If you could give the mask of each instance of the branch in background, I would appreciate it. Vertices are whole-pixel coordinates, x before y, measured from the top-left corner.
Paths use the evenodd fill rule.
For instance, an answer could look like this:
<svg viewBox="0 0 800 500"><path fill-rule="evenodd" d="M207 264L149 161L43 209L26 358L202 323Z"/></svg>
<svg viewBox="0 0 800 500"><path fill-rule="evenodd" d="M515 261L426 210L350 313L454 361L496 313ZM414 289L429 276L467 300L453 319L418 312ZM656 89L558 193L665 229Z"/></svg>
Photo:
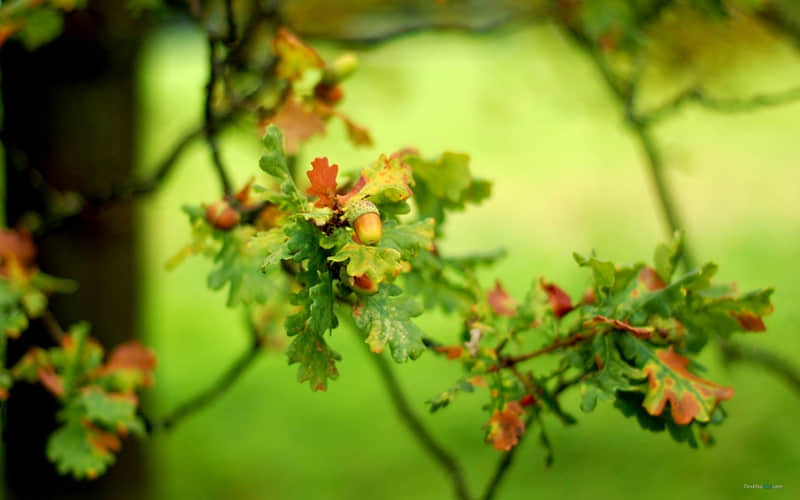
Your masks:
<svg viewBox="0 0 800 500"><path fill-rule="evenodd" d="M790 20L786 15L782 14L775 5L765 4L758 14L759 18L767 24L774 30L791 39L796 48L800 51L800 25Z"/></svg>
<svg viewBox="0 0 800 500"><path fill-rule="evenodd" d="M208 40L209 60L209 77L206 89L206 93L204 105L205 129L205 135L211 156L213 165L219 179L224 195L230 195L233 191L229 175L222 161L217 140L218 129L217 129L213 111L213 102L214 90L218 79L219 69L215 54L215 49L216 43L210 35Z"/></svg>
<svg viewBox="0 0 800 500"><path fill-rule="evenodd" d="M383 355L370 355L369 357L374 360L394 406L403 421L428 454L441 466L450 477L456 497L462 500L467 500L471 498L461 467L457 460L436 441L430 432L413 412L410 407L408 400L398 382L391 367Z"/></svg>
<svg viewBox="0 0 800 500"><path fill-rule="evenodd" d="M37 236L47 233L64 226L78 219L88 211L102 209L114 203L125 201L150 194L159 189L172 171L178 161L190 145L205 134L206 125L202 124L186 132L174 145L161 162L159 162L153 174L149 177L124 184L116 187L112 187L107 194L100 196L88 196L82 195L83 203L80 209L74 212L45 221L35 232ZM216 118L215 127L219 130L231 123L234 117L233 113Z"/></svg>
<svg viewBox="0 0 800 500"><path fill-rule="evenodd" d="M638 82L620 82L609 65L603 54L598 51L593 42L577 29L568 29L569 34L577 44L590 58L603 78L615 99L624 111L626 122L634 133L646 157L646 162L670 235L685 228L672 194L667 185L662 156L652 136L647 122L643 121L635 112L634 104ZM682 260L686 269L693 269L695 265L693 253L688 245L684 244L682 255Z"/></svg>
<svg viewBox="0 0 800 500"><path fill-rule="evenodd" d="M767 106L772 106L800 100L800 87L772 95L759 95L744 99L716 99L705 96L700 90L693 89L679 96L662 110L658 109L645 115L637 115L634 108L637 86L637 82L630 82L626 85L618 82L602 54L597 50L592 41L576 30L569 30L569 34L592 60L614 96L625 112L626 121L636 136L647 158L647 163L664 217L671 233L684 228L675 202L666 182L663 160L656 141L651 134L650 125L691 100L717 111L728 112L744 112ZM761 366L788 382L800 395L800 370L789 361L765 349L744 348L720 339L718 345L726 361L746 361ZM685 241L681 259L687 270L695 267L693 252ZM796 39L800 43L800 32Z"/></svg>
<svg viewBox="0 0 800 500"><path fill-rule="evenodd" d="M720 350L723 360L726 364L743 361L763 368L784 379L789 386L800 396L800 370L789 360L779 355L765 349L749 346L744 346L729 340L724 340L719 342Z"/></svg>
<svg viewBox="0 0 800 500"><path fill-rule="evenodd" d="M722 113L738 113L756 111L760 109L791 103L800 100L800 87L795 87L784 91L772 94L759 94L746 98L738 98L724 99L707 96L701 88L691 88L681 93L666 103L648 112L642 114L638 117L646 126L664 119L676 113L687 103L693 102L703 107Z"/></svg>
<svg viewBox="0 0 800 500"><path fill-rule="evenodd" d="M242 353L212 385L176 407L173 411L159 419L145 419L150 433L171 430L177 423L203 409L215 401L235 384L258 357L261 351L260 344L254 335L253 341L247 350Z"/></svg>
<svg viewBox="0 0 800 500"><path fill-rule="evenodd" d="M461 21L413 20L409 23L393 27L384 31L365 35L354 31L335 33L317 33L299 30L299 34L308 40L317 39L354 46L368 46L372 47L414 34L426 32L462 32L472 34L486 34L491 33L515 21L522 20L528 17L528 21L546 21L546 16L540 15L522 16L517 12L512 12L480 24Z"/></svg>

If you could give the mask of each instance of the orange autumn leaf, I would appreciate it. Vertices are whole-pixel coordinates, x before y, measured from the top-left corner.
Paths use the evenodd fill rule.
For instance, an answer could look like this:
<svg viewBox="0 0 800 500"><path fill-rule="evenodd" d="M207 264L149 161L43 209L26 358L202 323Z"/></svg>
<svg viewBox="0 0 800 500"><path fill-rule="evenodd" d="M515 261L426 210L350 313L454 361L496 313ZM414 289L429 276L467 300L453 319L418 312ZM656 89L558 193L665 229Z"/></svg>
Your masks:
<svg viewBox="0 0 800 500"><path fill-rule="evenodd" d="M314 159L311 163L313 168L306 173L312 185L306 191L309 195L316 196L320 199L314 205L319 208L326 207L333 208L337 205L335 198L337 190L337 184L338 164L329 165L329 161L326 157Z"/></svg>
<svg viewBox="0 0 800 500"><path fill-rule="evenodd" d="M524 414L524 410L518 401L510 401L504 404L502 410L495 410L489 421L489 432L487 438L487 442L491 442L496 450L504 451L508 452L519 443L519 439L525 432L525 423L520 417Z"/></svg>
<svg viewBox="0 0 800 500"><path fill-rule="evenodd" d="M320 68L324 66L324 61L315 50L306 44L299 38L284 27L280 27L277 31L272 43L274 53L278 59L278 63L276 69L276 74L280 77L294 80L301 78L306 69L315 68Z"/></svg>
<svg viewBox="0 0 800 500"><path fill-rule="evenodd" d="M487 301L495 314L510 317L515 316L516 304L514 300L503 288L499 281L497 281L494 288L490 290L487 296Z"/></svg>
<svg viewBox="0 0 800 500"><path fill-rule="evenodd" d="M640 273L637 280L646 287L648 291L656 291L665 288L665 283L655 269L645 266Z"/></svg>
<svg viewBox="0 0 800 500"><path fill-rule="evenodd" d="M452 360L460 358L465 350L460 346L436 346L434 349L436 353L445 354L448 360Z"/></svg>
<svg viewBox="0 0 800 500"><path fill-rule="evenodd" d="M649 378L649 387L643 403L644 408L652 415L660 416L669 402L674 423L687 426L692 420L707 422L719 402L730 399L734 393L734 388L721 386L697 376L687 370L689 359L675 352L671 346L667 349L657 349L655 358L647 362L642 370Z"/></svg>
<svg viewBox="0 0 800 500"><path fill-rule="evenodd" d="M323 119L314 109L308 108L296 98L289 98L283 104L279 110L262 124L265 128L268 124L275 124L283 133L285 150L290 155L296 154L301 144L316 134L323 135L325 128L325 123Z"/></svg>
<svg viewBox="0 0 800 500"><path fill-rule="evenodd" d="M745 331L754 332L762 332L766 331L766 326L761 317L751 312L744 312L740 313L732 313L733 317L737 320L740 325Z"/></svg>
<svg viewBox="0 0 800 500"><path fill-rule="evenodd" d="M83 425L87 430L87 440L90 446L102 455L109 455L114 452L118 452L121 448L121 442L118 436L110 432L102 430L97 427L88 421L84 421Z"/></svg>
<svg viewBox="0 0 800 500"><path fill-rule="evenodd" d="M101 376L107 375L117 371L135 371L141 373L142 377L142 383L145 387L149 387L153 385L153 373L156 363L156 357L152 350L143 346L138 340L133 340L119 345L111 354L105 364L98 369L97 374Z"/></svg>
<svg viewBox="0 0 800 500"><path fill-rule="evenodd" d="M39 382L52 393L57 396L64 396L64 390L61 379L53 370L51 366L46 368L39 368L37 371Z"/></svg>
<svg viewBox="0 0 800 500"><path fill-rule="evenodd" d="M540 285L548 296L549 303L555 317L560 318L570 312L573 308L572 302L568 294L555 284L545 282L543 279L540 279Z"/></svg>

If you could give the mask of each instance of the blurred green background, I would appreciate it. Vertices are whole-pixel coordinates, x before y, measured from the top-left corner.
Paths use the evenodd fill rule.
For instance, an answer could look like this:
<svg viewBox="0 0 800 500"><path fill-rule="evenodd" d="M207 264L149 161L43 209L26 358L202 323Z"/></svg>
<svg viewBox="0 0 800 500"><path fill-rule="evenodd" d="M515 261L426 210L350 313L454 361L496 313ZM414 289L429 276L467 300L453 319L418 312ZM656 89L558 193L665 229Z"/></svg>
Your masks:
<svg viewBox="0 0 800 500"><path fill-rule="evenodd" d="M496 277L518 298L542 275L577 295L588 285L588 275L573 263L571 252L595 249L600 256L620 262L647 260L666 232L637 143L623 125L621 113L588 60L551 26L512 26L486 35L418 33L360 53L361 69L346 84L344 110L372 129L374 148L353 150L338 122L302 150L301 165L323 155L347 169L363 166L382 153L413 144L429 156L447 149L471 154L473 174L494 180L493 199L450 220L444 250L455 253L505 246L509 257L483 275L488 285ZM394 412L364 345L346 328L336 330L329 344L343 355L339 377L325 393L311 393L279 350L268 351L235 387L206 410L146 445L153 482L148 498L325 499L442 499L451 497L451 484L415 441ZM545 422L555 449L555 465L544 469L544 453L534 438L524 443L498 498L649 498L750 498L764 494L796 497L800 488L800 437L796 432L800 401L788 387L764 372L743 364L725 368L712 348L702 358L713 380L736 387L736 396L726 405L730 419L714 433L719 443L711 449L692 450L662 434L649 434L606 404L587 415L580 413L576 391L566 394L563 405L580 419L571 429L549 417ZM718 115L691 106L656 130L697 257L720 263L720 280L736 280L742 289L774 285L775 313L767 319L768 333L744 339L800 360L800 278L800 182L798 140L800 103L744 115ZM166 186L142 205L143 335L159 354L157 385L145 406L159 415L212 381L248 343L241 312L225 308L225 296L205 288L210 262L195 257L169 273L163 264L190 239L188 224L179 206L217 198L218 189L205 148L197 143L183 159ZM156 162L186 129L199 120L207 62L202 34L174 27L151 38L141 62L143 170ZM415 362L394 366L419 415L461 459L472 491L482 488L499 454L482 442L487 414L480 409L484 394L466 395L446 410L430 416L423 401L453 384L461 369L428 353ZM770 41L750 50L757 55L726 63L705 82L716 94L735 96L790 87L800 81L800 59L790 46ZM240 128L224 135L223 154L239 185L258 174L259 143L253 129ZM419 321L431 337L454 342L460 328L455 319L432 313ZM743 483L784 484L783 491L746 490ZM653 100L674 82L655 74ZM325 56L339 53L340 46L314 44Z"/></svg>

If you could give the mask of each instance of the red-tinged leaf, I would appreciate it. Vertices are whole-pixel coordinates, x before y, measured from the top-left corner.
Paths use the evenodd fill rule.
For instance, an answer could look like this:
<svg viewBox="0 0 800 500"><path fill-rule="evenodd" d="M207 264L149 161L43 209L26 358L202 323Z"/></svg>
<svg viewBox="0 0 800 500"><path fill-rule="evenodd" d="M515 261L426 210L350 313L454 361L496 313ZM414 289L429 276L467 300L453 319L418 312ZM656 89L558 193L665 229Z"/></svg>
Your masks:
<svg viewBox="0 0 800 500"><path fill-rule="evenodd" d="M765 332L766 327L761 317L751 312L744 312L740 313L731 313L745 331L754 332Z"/></svg>
<svg viewBox="0 0 800 500"><path fill-rule="evenodd" d="M572 310L573 306L569 295L556 285L551 283L546 283L542 278L540 281L540 285L547 295L553 313L556 318L561 318Z"/></svg>
<svg viewBox="0 0 800 500"><path fill-rule="evenodd" d="M480 375L476 375L465 380L473 385L477 387L486 387L487 385L486 381Z"/></svg>
<svg viewBox="0 0 800 500"><path fill-rule="evenodd" d="M502 410L495 410L488 423L489 429L487 441L492 443L495 449L508 452L519 443L519 439L525 433L525 423L520 417L524 414L524 410L518 401L509 401L503 406Z"/></svg>
<svg viewBox="0 0 800 500"><path fill-rule="evenodd" d="M87 431L87 440L90 446L94 448L98 452L103 455L111 454L117 452L121 449L121 442L118 436L110 432L104 431L87 421L82 422Z"/></svg>
<svg viewBox="0 0 800 500"><path fill-rule="evenodd" d="M0 401L3 401L7 399L9 395L9 393L7 389L5 388L0 388Z"/></svg>
<svg viewBox="0 0 800 500"><path fill-rule="evenodd" d="M654 329L651 327L635 327L623 321L602 316L595 316L591 321L591 323L601 323L610 325L618 330L626 331L639 338L648 339L652 337Z"/></svg>
<svg viewBox="0 0 800 500"><path fill-rule="evenodd" d="M235 197L238 202L245 206L249 205L251 188L254 183L255 179L254 177L251 177L247 184L235 194Z"/></svg>
<svg viewBox="0 0 800 500"><path fill-rule="evenodd" d="M346 194L337 196L338 204L346 209L350 203L367 198L377 205L385 203L396 203L409 199L413 194L411 187L414 183L411 167L398 158L392 158L382 154L375 163L363 169L359 178L352 188Z"/></svg>
<svg viewBox="0 0 800 500"><path fill-rule="evenodd" d="M11 230L0 230L0 275L9 276L13 276L19 278L27 278L31 273L36 254L36 250L32 238L28 232L23 230L19 231Z"/></svg>
<svg viewBox="0 0 800 500"><path fill-rule="evenodd" d="M643 371L649 378L649 387L643 403L644 408L652 415L660 416L669 402L672 418L678 425L687 425L693 420L707 422L719 402L730 399L734 393L734 388L719 385L690 373L687 369L689 359L675 352L671 346L667 349L656 349L654 358L645 364Z"/></svg>
<svg viewBox="0 0 800 500"><path fill-rule="evenodd" d="M487 300L495 314L510 317L514 317L516 309L516 304L514 300L503 288L499 281L497 281L493 289L488 292Z"/></svg>
<svg viewBox="0 0 800 500"><path fill-rule="evenodd" d="M279 77L295 80L301 78L305 70L313 68L320 68L324 66L324 61L315 50L306 44L298 37L285 28L282 27L277 30L273 43L273 50L278 59L276 72Z"/></svg>
<svg viewBox="0 0 800 500"><path fill-rule="evenodd" d="M638 277L638 281L646 287L648 291L654 291L662 289L666 286L662 279L659 275L656 270L650 267L644 267L640 273Z"/></svg>
<svg viewBox="0 0 800 500"><path fill-rule="evenodd" d="M292 97L285 101L279 110L262 124L265 129L268 124L275 124L283 133L284 141L284 148L286 153L292 155L297 153L300 144L317 134L323 135L325 128L325 123L322 117L312 108L307 106L296 98Z"/></svg>
<svg viewBox="0 0 800 500"><path fill-rule="evenodd" d="M97 376L103 376L108 375L118 371L134 371L140 373L142 378L142 385L150 388L153 384L153 372L157 361L155 355L152 350L144 346L137 340L133 340L119 345L110 355L106 363L97 369Z"/></svg>
<svg viewBox="0 0 800 500"><path fill-rule="evenodd" d="M434 349L436 353L445 354L448 360L452 360L460 358L465 350L460 346L436 346Z"/></svg>
<svg viewBox="0 0 800 500"><path fill-rule="evenodd" d="M334 116L338 118L344 123L349 138L356 146L370 146L374 143L368 130L364 127L359 125L355 122L346 114L334 108L328 103L317 99L315 109L320 115L326 117Z"/></svg>
<svg viewBox="0 0 800 500"><path fill-rule="evenodd" d="M367 128L359 125L347 116L348 115L340 114L339 115L345 125L348 136L351 142L357 146L363 146L368 147L373 145L373 140Z"/></svg>
<svg viewBox="0 0 800 500"><path fill-rule="evenodd" d="M338 165L334 164L330 166L327 157L313 159L311 163L313 168L306 173L312 185L306 190L309 195L316 196L320 199L314 205L319 208L324 207L334 208L336 205L336 198Z"/></svg>
<svg viewBox="0 0 800 500"><path fill-rule="evenodd" d="M59 397L64 395L64 390L61 378L54 372L52 368L39 368L37 373L40 383L52 393Z"/></svg>

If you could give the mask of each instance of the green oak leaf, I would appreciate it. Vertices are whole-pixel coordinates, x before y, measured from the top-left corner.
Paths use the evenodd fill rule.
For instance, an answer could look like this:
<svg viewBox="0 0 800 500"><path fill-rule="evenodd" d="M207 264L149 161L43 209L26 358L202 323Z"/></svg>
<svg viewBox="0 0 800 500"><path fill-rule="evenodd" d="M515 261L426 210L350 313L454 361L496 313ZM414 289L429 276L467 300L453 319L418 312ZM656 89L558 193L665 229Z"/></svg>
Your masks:
<svg viewBox="0 0 800 500"><path fill-rule="evenodd" d="M88 428L78 419L71 419L51 435L47 442L46 453L48 459L55 463L57 469L60 474L70 474L76 479L94 478L104 473L108 466L114 463L115 459L114 454L107 448L93 443L93 438L96 439L99 433Z"/></svg>
<svg viewBox="0 0 800 500"><path fill-rule="evenodd" d="M638 391L639 387L631 383L641 381L645 376L640 370L632 366L623 360L614 342L614 334L596 335L592 343L592 350L601 366L582 381L581 388L582 399L581 408L584 412L589 412L594 409L598 400L609 401L615 400L618 391Z"/></svg>
<svg viewBox="0 0 800 500"><path fill-rule="evenodd" d="M434 236L434 221L431 217L423 220L407 224L401 224L396 221L391 220L387 221L383 224L383 235L379 245L382 247L391 248L399 251L404 259L408 259L418 254L420 250L428 250L432 248Z"/></svg>
<svg viewBox="0 0 800 500"><path fill-rule="evenodd" d="M268 174L276 178L280 183L280 194L269 198L287 211L294 212L303 211L308 204L306 197L300 192L293 180L283 148L283 137L278 127L273 124L267 128L263 141L265 150L259 162L260 168Z"/></svg>
<svg viewBox="0 0 800 500"><path fill-rule="evenodd" d="M117 430L122 429L140 435L144 434L144 427L142 421L137 417L136 412L137 405L135 400L128 396L120 394L110 394L98 388L90 388L80 393L76 404L82 405L85 410L85 418L106 428Z"/></svg>
<svg viewBox="0 0 800 500"><path fill-rule="evenodd" d="M659 244L655 249L653 258L656 271L664 282L664 283L669 284L672 278L673 274L679 263L681 258L684 241L684 234L678 230L670 242Z"/></svg>
<svg viewBox="0 0 800 500"><path fill-rule="evenodd" d="M606 261L601 261L593 255L587 258L577 253L573 253L573 257L580 266L590 268L592 272L593 284L597 296L602 300L607 294L614 284L615 278L615 267L613 263Z"/></svg>
<svg viewBox="0 0 800 500"><path fill-rule="evenodd" d="M221 235L222 245L214 258L216 266L208 275L207 284L213 290L219 290L229 283L227 306L232 307L242 303L260 303L266 300L270 290L269 281L261 270L266 261L262 249L248 244L252 236L253 228L249 226L242 226Z"/></svg>
<svg viewBox="0 0 800 500"><path fill-rule="evenodd" d="M402 260L402 254L397 249L380 246L361 245L354 242L348 242L334 255L327 258L333 262L347 262L346 268L347 274L354 277L366 275L376 284L386 281L392 281L398 275L408 269L408 263Z"/></svg>
<svg viewBox="0 0 800 500"><path fill-rule="evenodd" d="M445 152L439 158L427 160L417 156L408 156L404 159L412 168L414 178L417 184L415 196L415 201L422 217L433 217L437 223L444 222L446 210L464 210L466 203L478 204L491 195L491 182L473 179L469 166L469 155L449 152Z"/></svg>
<svg viewBox="0 0 800 500"><path fill-rule="evenodd" d="M289 236L287 236L283 228L274 228L267 231L259 232L247 242L247 248L255 254L266 254L260 268L264 269L278 265L283 260L289 257L289 249L288 244Z"/></svg>
<svg viewBox="0 0 800 500"><path fill-rule="evenodd" d="M356 305L353 312L356 325L366 334L366 342L374 353L383 353L387 344L390 346L393 359L397 362L404 362L409 359L416 359L424 352L425 347L422 341L423 333L410 319L422 313L423 307L408 296L398 296L402 292L398 287L383 284L375 295L367 297L363 302Z"/></svg>

